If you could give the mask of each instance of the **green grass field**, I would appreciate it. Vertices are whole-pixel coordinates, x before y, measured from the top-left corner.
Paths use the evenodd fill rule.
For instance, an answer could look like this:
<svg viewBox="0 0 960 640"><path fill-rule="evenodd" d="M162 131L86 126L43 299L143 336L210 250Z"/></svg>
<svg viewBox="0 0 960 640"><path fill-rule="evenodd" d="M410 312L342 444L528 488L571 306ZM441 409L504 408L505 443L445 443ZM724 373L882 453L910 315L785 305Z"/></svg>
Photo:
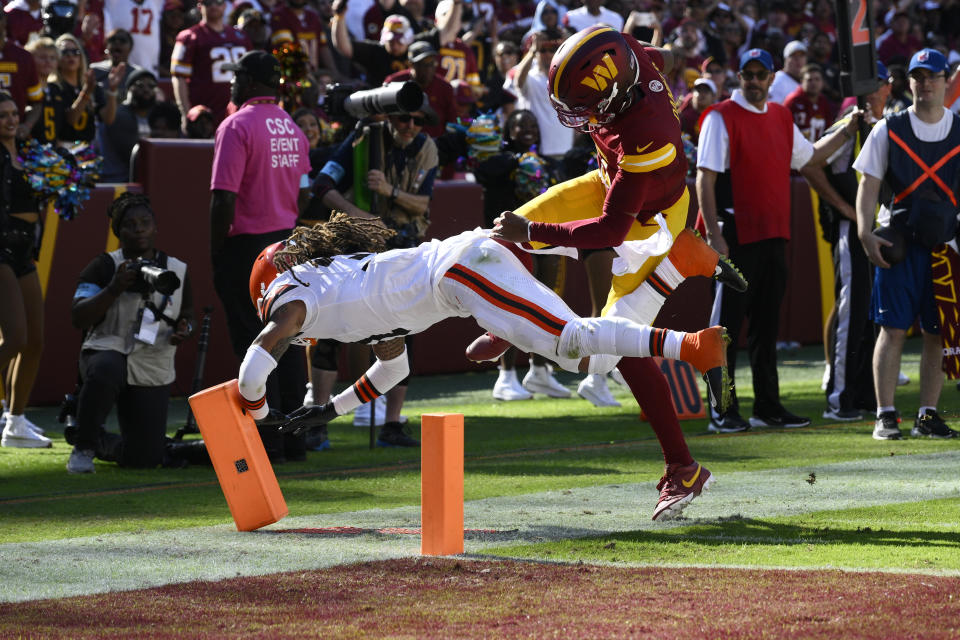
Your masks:
<svg viewBox="0 0 960 640"><path fill-rule="evenodd" d="M812 426L793 430L764 429L721 437L707 432L705 419L682 423L693 455L717 476L717 488L697 499L679 522L650 523L663 463L658 444L626 389L610 385L624 407L599 409L580 399L496 403L489 397L495 373L413 378L405 410L417 435L422 412L456 412L465 414L465 528L490 528L491 536L467 535L466 552L475 559L515 559L621 567L698 567L876 571L960 577L960 441L906 440L880 443L871 439L872 420L838 426L822 418L822 352L819 346L780 356L783 404L796 413L813 416ZM52 429L55 447L47 450L0 450L0 586L25 579L27 571L62 581L69 570L48 559L60 549L131 548L139 538L157 557L130 556L127 569L155 585L234 575L234 558L222 573L191 569L165 576L162 546L175 539L177 562L184 562L194 540L200 565L204 549L224 554L236 544L236 553L268 556L249 570L238 558L235 575L260 575L416 555L418 538L378 532L381 527L418 526L419 450L367 449L367 432L342 417L329 426L333 449L275 469L291 515L261 533L237 534L212 468L127 470L99 462L94 475L74 476L64 470L69 451L54 423L55 407L27 412L37 422ZM909 340L903 368L913 381L896 395L907 433L918 401L918 340ZM939 407L948 422L960 423L960 394L948 380ZM90 586L89 593L137 588L138 582L109 576ZM748 368L738 369L739 396L746 416L753 401ZM184 418L184 401L176 400L171 412L171 434ZM361 527L366 534L353 537L327 531L330 526ZM78 575L66 593L81 594L90 576ZM0 587L0 601L32 599L27 595L7 595ZM31 589L44 594L42 578L31 577ZM575 389L576 376L561 373L560 380ZM334 551L343 556L319 562L316 555ZM510 518L493 521L486 515L498 509ZM297 547L303 555L279 558Z"/></svg>

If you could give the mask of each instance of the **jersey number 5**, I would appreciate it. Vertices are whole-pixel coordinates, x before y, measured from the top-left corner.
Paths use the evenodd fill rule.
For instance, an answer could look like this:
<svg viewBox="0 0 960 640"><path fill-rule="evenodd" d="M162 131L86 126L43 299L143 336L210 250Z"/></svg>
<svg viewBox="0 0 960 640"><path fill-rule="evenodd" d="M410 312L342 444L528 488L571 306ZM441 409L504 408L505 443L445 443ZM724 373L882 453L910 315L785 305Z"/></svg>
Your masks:
<svg viewBox="0 0 960 640"><path fill-rule="evenodd" d="M214 47L210 49L211 64L211 73L213 82L230 82L233 77L233 72L223 70L222 65L230 63L237 63L246 51L245 47L238 46L236 47Z"/></svg>

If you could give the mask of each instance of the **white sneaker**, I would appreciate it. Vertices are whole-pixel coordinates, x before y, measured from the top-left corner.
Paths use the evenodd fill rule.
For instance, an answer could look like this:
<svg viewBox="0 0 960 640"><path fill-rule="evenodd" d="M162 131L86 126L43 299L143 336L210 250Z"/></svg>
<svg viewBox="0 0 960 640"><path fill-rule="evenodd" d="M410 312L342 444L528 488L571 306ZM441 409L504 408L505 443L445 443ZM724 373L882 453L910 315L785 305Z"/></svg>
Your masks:
<svg viewBox="0 0 960 640"><path fill-rule="evenodd" d="M622 374L618 368L615 368L609 372L609 376L617 385L622 386L627 386L626 382Z"/></svg>
<svg viewBox="0 0 960 640"><path fill-rule="evenodd" d="M357 427L368 427L370 423L370 405L376 403L375 425L382 425L386 423L386 398L381 396L377 398L371 403L367 403L363 404L354 411L354 416L353 425ZM399 424L406 424L409 419L406 415L401 415L399 419Z"/></svg>
<svg viewBox="0 0 960 640"><path fill-rule="evenodd" d="M821 390L826 391L828 386L829 381L831 374L831 365L828 361L825 365L824 371L821 383Z"/></svg>
<svg viewBox="0 0 960 640"><path fill-rule="evenodd" d="M384 398L379 397L372 401L361 405L355 409L354 414L353 425L359 427L368 427L370 423L371 407L375 406L375 424L380 425L385 424L386 403Z"/></svg>
<svg viewBox="0 0 960 640"><path fill-rule="evenodd" d="M563 386L554 376L549 366L538 366L531 363L530 367L522 382L523 388L532 393L541 393L554 398L567 398L571 396L570 390Z"/></svg>
<svg viewBox="0 0 960 640"><path fill-rule="evenodd" d="M906 385L910 383L910 378L901 371L898 374L897 386L902 386Z"/></svg>
<svg viewBox="0 0 960 640"><path fill-rule="evenodd" d="M516 371L513 369L508 370L500 369L497 380L493 388L492 395L494 399L504 401L528 400L532 398L532 394L521 385L517 377Z"/></svg>
<svg viewBox="0 0 960 640"><path fill-rule="evenodd" d="M50 439L42 435L36 433L29 427L25 418L23 415L18 415L8 414L0 441L0 446L6 447L23 448L48 448L52 447L52 443Z"/></svg>
<svg viewBox="0 0 960 640"><path fill-rule="evenodd" d="M85 473L95 473L93 458L94 460L94 450L84 450L74 447L72 452L66 465L67 471L72 474Z"/></svg>
<svg viewBox="0 0 960 640"><path fill-rule="evenodd" d="M591 402L594 406L601 407L620 407L621 403L616 400L612 395L606 383L606 376L603 374L590 374L582 380L578 386L578 395Z"/></svg>
<svg viewBox="0 0 960 640"><path fill-rule="evenodd" d="M31 420L24 415L24 418L28 427L35 433L39 435L45 435L45 430L31 421Z"/></svg>
<svg viewBox="0 0 960 640"><path fill-rule="evenodd" d="M315 406L315 404L312 383L307 382L305 386L305 395L303 401L303 407L310 407Z"/></svg>

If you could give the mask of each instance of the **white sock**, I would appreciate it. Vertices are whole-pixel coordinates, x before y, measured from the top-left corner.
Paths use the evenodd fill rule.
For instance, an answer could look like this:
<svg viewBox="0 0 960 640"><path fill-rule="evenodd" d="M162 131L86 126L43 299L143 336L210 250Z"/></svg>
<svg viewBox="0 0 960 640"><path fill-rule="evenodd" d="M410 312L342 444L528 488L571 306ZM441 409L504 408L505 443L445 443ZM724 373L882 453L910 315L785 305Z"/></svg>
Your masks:
<svg viewBox="0 0 960 640"><path fill-rule="evenodd" d="M685 333L641 325L625 318L606 316L601 318L579 318L568 322L560 337L558 351L559 355L570 359L599 354L612 354L625 357L639 357L658 356L675 359L679 358L682 341Z"/></svg>
<svg viewBox="0 0 960 640"><path fill-rule="evenodd" d="M893 406L885 406L883 407L878 407L877 410L877 415L878 419L880 417L882 413L891 412L895 412L895 407Z"/></svg>
<svg viewBox="0 0 960 640"><path fill-rule="evenodd" d="M936 412L936 406L921 406L918 411L918 417L923 417L928 410L932 412Z"/></svg>

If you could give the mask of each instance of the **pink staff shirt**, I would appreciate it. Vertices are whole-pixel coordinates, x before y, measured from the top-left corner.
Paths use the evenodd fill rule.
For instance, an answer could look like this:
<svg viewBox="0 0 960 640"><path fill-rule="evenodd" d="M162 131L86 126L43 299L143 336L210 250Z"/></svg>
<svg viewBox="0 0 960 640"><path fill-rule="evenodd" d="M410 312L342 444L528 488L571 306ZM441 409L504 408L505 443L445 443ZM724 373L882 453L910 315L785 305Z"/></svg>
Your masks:
<svg viewBox="0 0 960 640"><path fill-rule="evenodd" d="M217 128L210 190L226 190L237 194L235 214L228 236L243 234L261 234L295 227L298 214L297 200L300 188L309 186L309 144L305 136L292 118L271 99L260 97L245 102L238 111L226 118Z"/></svg>

